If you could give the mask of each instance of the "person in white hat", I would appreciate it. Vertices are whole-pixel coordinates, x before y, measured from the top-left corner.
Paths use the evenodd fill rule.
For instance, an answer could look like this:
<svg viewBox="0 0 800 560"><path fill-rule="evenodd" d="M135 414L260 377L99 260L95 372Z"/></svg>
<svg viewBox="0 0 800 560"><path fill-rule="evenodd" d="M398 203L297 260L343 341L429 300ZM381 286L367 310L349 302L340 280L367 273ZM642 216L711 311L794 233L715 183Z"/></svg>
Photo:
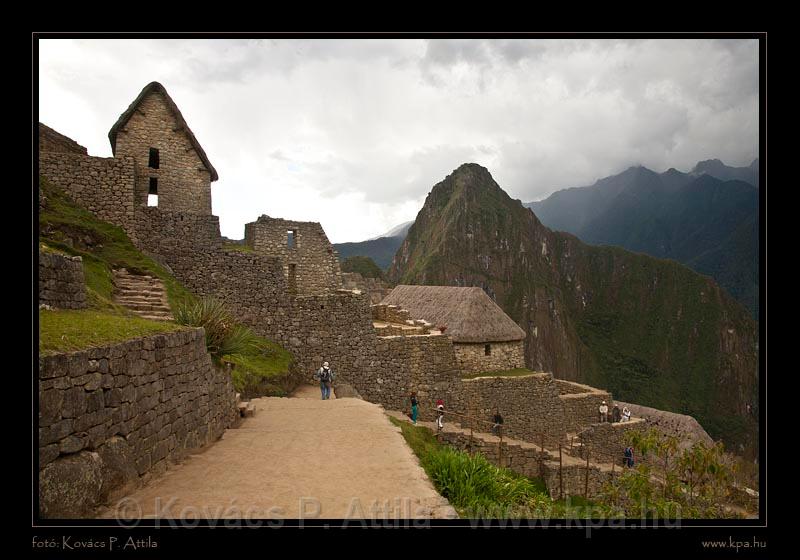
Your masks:
<svg viewBox="0 0 800 560"><path fill-rule="evenodd" d="M605 400L603 400L601 406L600 404L599 410L600 422L607 422L608 414L608 407Z"/></svg>
<svg viewBox="0 0 800 560"><path fill-rule="evenodd" d="M314 379L319 381L321 390L322 400L330 399L331 393L332 382L335 376L335 374L329 365L329 362L325 361L320 369L315 372Z"/></svg>

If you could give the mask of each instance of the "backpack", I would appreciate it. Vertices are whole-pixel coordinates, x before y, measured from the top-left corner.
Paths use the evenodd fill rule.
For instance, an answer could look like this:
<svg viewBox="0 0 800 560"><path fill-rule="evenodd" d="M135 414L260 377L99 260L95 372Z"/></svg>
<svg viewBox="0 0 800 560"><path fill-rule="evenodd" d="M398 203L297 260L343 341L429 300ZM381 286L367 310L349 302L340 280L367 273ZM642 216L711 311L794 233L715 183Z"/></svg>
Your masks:
<svg viewBox="0 0 800 560"><path fill-rule="evenodd" d="M331 370L329 369L321 368L320 373L320 381L323 382L330 382L331 380Z"/></svg>

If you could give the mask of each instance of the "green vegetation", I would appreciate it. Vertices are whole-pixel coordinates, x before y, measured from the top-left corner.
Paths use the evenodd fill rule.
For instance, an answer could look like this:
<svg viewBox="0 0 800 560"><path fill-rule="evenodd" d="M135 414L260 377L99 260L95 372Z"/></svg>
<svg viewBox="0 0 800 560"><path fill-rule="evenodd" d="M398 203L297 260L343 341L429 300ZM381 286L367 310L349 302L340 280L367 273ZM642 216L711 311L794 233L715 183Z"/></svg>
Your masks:
<svg viewBox="0 0 800 560"><path fill-rule="evenodd" d="M460 377L463 379L474 379L480 377L511 377L531 375L531 374L538 373L526 368L515 368L515 369L473 373L465 374Z"/></svg>
<svg viewBox="0 0 800 560"><path fill-rule="evenodd" d="M292 355L280 346L268 340L260 337L248 354L236 354L223 356L223 360L234 364L232 375L234 386L238 391L248 395L271 396L286 396L293 390L297 383L291 373Z"/></svg>
<svg viewBox="0 0 800 560"><path fill-rule="evenodd" d="M81 350L91 347L105 345L160 333L180 330L184 328L174 323L148 320L95 309L86 309L82 310L39 310L39 354L44 355Z"/></svg>
<svg viewBox="0 0 800 560"><path fill-rule="evenodd" d="M157 277L164 282L170 306L174 309L179 304L192 298L191 294L163 267L137 250L122 228L100 220L68 198L62 191L50 185L43 178L40 182L40 188L46 200L45 207L39 211L39 232L40 246L47 250L69 255L82 257L87 290L87 300L90 306L110 310L116 309L112 302L113 282L112 268L126 268L133 272L146 273Z"/></svg>
<svg viewBox="0 0 800 560"><path fill-rule="evenodd" d="M234 251L248 253L253 253L255 252L253 248L245 244L227 242L223 244L222 249L228 251Z"/></svg>
<svg viewBox="0 0 800 560"><path fill-rule="evenodd" d="M179 305L175 311L175 321L180 324L196 327L204 327L205 333L207 350L215 360L220 360L223 355L246 354L253 352L256 341L256 337L249 328L237 323L226 309L223 303L216 299L206 297Z"/></svg>
<svg viewBox="0 0 800 560"><path fill-rule="evenodd" d="M422 466L440 493L449 500L461 517L478 519L537 518L591 518L600 516L604 511L593 502L571 498L558 501L551 500L543 480L529 478L519 475L508 469L496 467L480 454L471 455L465 452L455 450L438 442L431 430L389 417L391 421L400 428L405 439L419 459Z"/></svg>
<svg viewBox="0 0 800 560"><path fill-rule="evenodd" d="M41 180L40 187L46 201L39 214L39 246L42 251L82 257L89 310L39 311L40 334L39 349L41 354L71 351L186 328L182 325L206 327L207 348L214 359L235 364L232 376L236 390L255 392L259 394L284 394L293 387L290 372L291 354L273 342L253 334L250 330L234 321L219 302L196 299L163 267L137 250L122 229L99 219L70 200L65 193ZM156 276L165 283L168 300L177 323L146 320L132 315L124 308L113 304L113 269L119 267ZM225 249L249 250L240 245L230 244Z"/></svg>
<svg viewBox="0 0 800 560"><path fill-rule="evenodd" d="M576 381L609 390L618 399L694 416L709 433L751 459L757 451L757 414L739 415L729 413L758 402L757 326L744 308L706 277L696 273L677 262L633 253L618 247L588 247L570 234L546 230L531 212L507 196L486 171L468 163L433 187L401 250L409 257L395 263L388 273L392 280L405 284L450 285L457 281L463 285L483 286L494 295L499 306L528 332L527 346L537 346L540 360L559 377L568 374Z"/></svg>
<svg viewBox="0 0 800 560"><path fill-rule="evenodd" d="M709 447L700 441L687 449L679 450L677 438L663 435L654 427L646 432L630 431L625 434L625 441L649 459L647 463L641 463L632 469L628 469L607 486L602 499L611 514L640 518L693 518L714 519L734 516L724 506L730 499L736 466L726 457L721 442Z"/></svg>
<svg viewBox="0 0 800 560"><path fill-rule="evenodd" d="M341 268L342 272L352 272L361 274L365 278L375 278L385 280L385 276L383 271L378 266L369 256L351 256L341 260Z"/></svg>

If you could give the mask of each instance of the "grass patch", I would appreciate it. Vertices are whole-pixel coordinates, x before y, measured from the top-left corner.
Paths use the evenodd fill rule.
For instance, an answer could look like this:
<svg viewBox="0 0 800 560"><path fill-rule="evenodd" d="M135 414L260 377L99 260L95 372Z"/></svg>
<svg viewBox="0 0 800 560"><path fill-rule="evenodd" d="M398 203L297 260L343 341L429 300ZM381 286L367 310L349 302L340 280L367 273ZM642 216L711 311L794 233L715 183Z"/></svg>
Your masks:
<svg viewBox="0 0 800 560"><path fill-rule="evenodd" d="M271 396L287 396L293 387L290 367L293 359L290 353L277 344L261 337L257 337L258 339L252 350L246 354L224 355L223 360L235 364L232 374L233 383L236 390L246 395Z"/></svg>
<svg viewBox="0 0 800 560"><path fill-rule="evenodd" d="M40 182L40 188L47 200L45 206L39 213L39 229L40 247L47 251L82 257L87 289L87 300L90 306L100 309L115 310L111 301L113 292L112 273L113 268L126 268L134 272L146 273L157 277L164 282L170 307L174 310L178 304L192 299L192 295L163 267L136 249L122 228L103 221L78 205L59 189L51 186L43 178Z"/></svg>
<svg viewBox="0 0 800 560"><path fill-rule="evenodd" d="M126 315L92 309L82 310L39 310L39 355L45 355L82 350L155 334L181 330L185 328L174 323L154 321Z"/></svg>
<svg viewBox="0 0 800 560"><path fill-rule="evenodd" d="M514 369L485 372L466 374L461 376L462 379L474 379L480 377L511 377L531 375L531 374L538 373L526 368L516 368Z"/></svg>
<svg viewBox="0 0 800 560"><path fill-rule="evenodd" d="M221 248L226 251L234 251L248 253L255 253L254 249L249 246L245 244L229 243L224 243Z"/></svg>
<svg viewBox="0 0 800 560"><path fill-rule="evenodd" d="M447 498L461 517L489 519L528 518L532 519L557 518L586 519L607 517L607 508L584 498L569 496L564 499L555 501L550 498L545 482L539 478L527 478L508 469L496 467L480 454L471 455L465 452L456 450L439 442L432 431L425 427L413 425L390 416L390 421L401 429L402 434L440 494Z"/></svg>

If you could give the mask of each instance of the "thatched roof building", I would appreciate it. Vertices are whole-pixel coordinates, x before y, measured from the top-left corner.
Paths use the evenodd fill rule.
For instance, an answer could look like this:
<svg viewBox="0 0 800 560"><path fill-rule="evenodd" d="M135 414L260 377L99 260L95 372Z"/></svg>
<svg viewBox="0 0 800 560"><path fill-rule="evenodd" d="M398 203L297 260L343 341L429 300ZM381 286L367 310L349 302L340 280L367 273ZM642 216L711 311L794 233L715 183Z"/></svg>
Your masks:
<svg viewBox="0 0 800 560"><path fill-rule="evenodd" d="M450 335L455 343L511 342L523 340L527 334L479 287L464 287L399 285L380 303L394 305L408 310L412 318L425 320L437 326L447 326L445 334Z"/></svg>

